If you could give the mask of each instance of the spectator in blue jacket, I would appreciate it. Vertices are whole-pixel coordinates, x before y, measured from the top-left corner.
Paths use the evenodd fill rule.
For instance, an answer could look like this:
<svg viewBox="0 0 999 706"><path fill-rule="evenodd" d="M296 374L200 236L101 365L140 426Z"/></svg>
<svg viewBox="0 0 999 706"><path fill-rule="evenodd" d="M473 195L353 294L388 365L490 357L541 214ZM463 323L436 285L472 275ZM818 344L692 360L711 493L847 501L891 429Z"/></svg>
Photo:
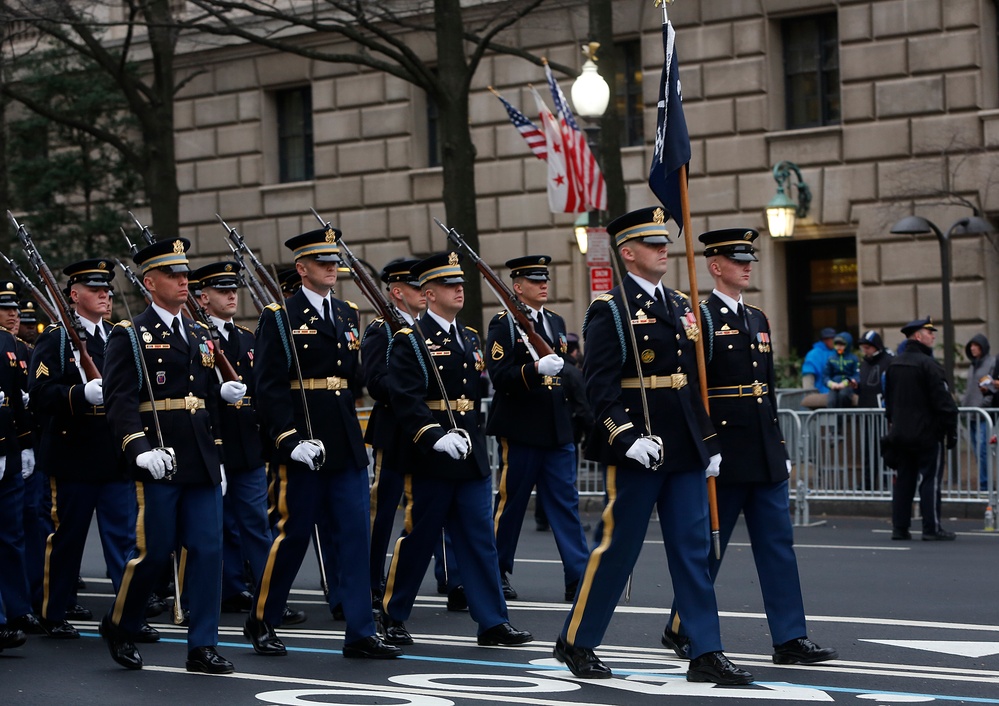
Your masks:
<svg viewBox="0 0 999 706"><path fill-rule="evenodd" d="M834 354L826 361L825 370L825 376L829 390L828 396L827 407L832 408L853 407L853 394L859 383L859 359L852 351L852 336L845 331L836 335L833 340Z"/></svg>
<svg viewBox="0 0 999 706"><path fill-rule="evenodd" d="M826 361L835 353L833 349L833 340L836 334L835 330L829 326L820 331L820 340L815 343L810 351L806 354L802 367L803 387L813 387L820 393L827 393L829 389L826 384L825 371Z"/></svg>

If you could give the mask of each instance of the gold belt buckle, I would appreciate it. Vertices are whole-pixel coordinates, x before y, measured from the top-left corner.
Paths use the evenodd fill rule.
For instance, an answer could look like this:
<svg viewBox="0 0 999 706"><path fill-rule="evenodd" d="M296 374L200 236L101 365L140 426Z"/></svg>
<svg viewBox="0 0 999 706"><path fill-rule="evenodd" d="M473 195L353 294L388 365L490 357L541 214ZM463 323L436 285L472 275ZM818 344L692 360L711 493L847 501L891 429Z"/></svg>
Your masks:
<svg viewBox="0 0 999 706"><path fill-rule="evenodd" d="M184 409L188 410L192 415L195 414L198 408L198 398L190 394L184 398Z"/></svg>
<svg viewBox="0 0 999 706"><path fill-rule="evenodd" d="M335 377L326 377L326 390L341 390L341 378L333 376Z"/></svg>
<svg viewBox="0 0 999 706"><path fill-rule="evenodd" d="M553 386L555 377L549 375L545 375L542 379L542 384L546 386Z"/></svg>
<svg viewBox="0 0 999 706"><path fill-rule="evenodd" d="M465 399L460 399L456 401L456 411L463 413L466 412L472 411L474 405L473 400Z"/></svg>
<svg viewBox="0 0 999 706"><path fill-rule="evenodd" d="M687 382L687 375L684 373L675 373L670 375L672 389L680 389L686 386Z"/></svg>
<svg viewBox="0 0 999 706"><path fill-rule="evenodd" d="M763 395L763 384L755 380L752 386L752 393L754 397L759 397Z"/></svg>

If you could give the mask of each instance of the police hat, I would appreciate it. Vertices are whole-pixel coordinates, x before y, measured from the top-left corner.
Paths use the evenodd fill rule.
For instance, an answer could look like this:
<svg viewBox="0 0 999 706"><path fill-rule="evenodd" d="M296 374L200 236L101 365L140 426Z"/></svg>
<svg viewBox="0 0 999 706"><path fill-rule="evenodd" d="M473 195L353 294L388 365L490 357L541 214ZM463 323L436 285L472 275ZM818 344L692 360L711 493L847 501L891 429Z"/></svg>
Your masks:
<svg viewBox="0 0 999 706"><path fill-rule="evenodd" d="M418 277L414 276L411 271L412 267L421 261L415 258L405 258L401 257L392 260L385 265L380 274L380 279L386 284L401 282L415 286L419 286L419 282Z"/></svg>
<svg viewBox="0 0 999 706"><path fill-rule="evenodd" d="M670 215L662 206L657 206L633 211L616 218L607 225L607 231L614 239L615 246L620 247L629 241L637 239L651 245L662 245L671 243L665 223L670 219Z"/></svg>
<svg viewBox="0 0 999 706"><path fill-rule="evenodd" d="M460 258L456 252L451 251L435 254L415 264L411 269L411 274L417 278L421 287L430 282L445 284L456 284L465 282L460 264Z"/></svg>
<svg viewBox="0 0 999 706"><path fill-rule="evenodd" d="M20 309L19 298L20 287L15 281L0 281L0 308L13 308Z"/></svg>
<svg viewBox="0 0 999 706"><path fill-rule="evenodd" d="M926 318L915 320L902 327L901 331L905 336L910 337L917 331L920 329L925 329L934 332L938 329L932 324L931 318L927 316Z"/></svg>
<svg viewBox="0 0 999 706"><path fill-rule="evenodd" d="M71 287L77 283L96 288L109 288L115 275L114 262L103 258L83 260L66 266L62 273L68 277L67 287Z"/></svg>
<svg viewBox="0 0 999 706"><path fill-rule="evenodd" d="M730 228L706 232L700 235L698 239L705 245L704 255L708 257L720 255L738 262L756 262L755 249L752 242L760 235L755 229Z"/></svg>
<svg viewBox="0 0 999 706"><path fill-rule="evenodd" d="M294 237L284 242L285 246L292 250L296 261L303 257L311 257L319 262L340 263L338 242L342 234L341 230L331 226L310 231Z"/></svg>
<svg viewBox="0 0 999 706"><path fill-rule="evenodd" d="M510 277L513 278L523 277L533 281L544 282L550 280L548 264L551 262L552 257L544 255L530 255L524 257L514 258L506 261L505 266L510 268Z"/></svg>
<svg viewBox="0 0 999 706"><path fill-rule="evenodd" d="M282 292L287 295L291 295L298 291L302 285L301 276L295 268L291 268L282 271L278 273L278 283Z"/></svg>
<svg viewBox="0 0 999 706"><path fill-rule="evenodd" d="M36 311L34 307L34 301L26 300L21 302L19 306L21 323L25 324L32 325L37 323L37 318Z"/></svg>
<svg viewBox="0 0 999 706"><path fill-rule="evenodd" d="M200 268L193 273L192 277L199 281L199 288L210 287L221 290L237 290L240 284L238 274L241 268L239 263L232 261L220 261L222 262L211 263Z"/></svg>
<svg viewBox="0 0 999 706"><path fill-rule="evenodd" d="M180 237L176 238L158 241L137 252L132 258L136 265L140 267L142 275L154 269L162 269L172 273L189 273L190 269L186 253L191 244L189 240Z"/></svg>

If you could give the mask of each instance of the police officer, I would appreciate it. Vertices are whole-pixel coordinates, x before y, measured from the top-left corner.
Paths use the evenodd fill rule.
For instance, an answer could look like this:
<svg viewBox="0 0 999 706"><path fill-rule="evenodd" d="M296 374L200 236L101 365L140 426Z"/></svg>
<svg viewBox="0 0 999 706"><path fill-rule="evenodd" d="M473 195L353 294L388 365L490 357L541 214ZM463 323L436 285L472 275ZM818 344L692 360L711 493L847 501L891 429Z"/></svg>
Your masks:
<svg viewBox="0 0 999 706"><path fill-rule="evenodd" d="M350 384L359 376L358 351L360 346L357 306L332 296L337 277L339 231L331 226L295 236L284 243L293 253L303 287L285 301L285 308L273 303L263 310L258 327L254 369L259 417L273 446L271 464L277 479L278 535L274 538L252 611L243 629L258 654L271 656L287 654L275 631L293 581L302 562L317 520L327 516L339 561L339 597L347 621L343 654L347 658L393 658L402 653L397 647L384 643L375 633L369 575L369 499L367 459Z"/></svg>
<svg viewBox="0 0 999 706"><path fill-rule="evenodd" d="M183 545L187 551L186 567L187 601L190 611L186 670L217 674L233 672L233 664L217 653L221 574L222 495L226 480L221 456L218 417L219 396L230 402L245 395L245 385L228 381L220 387L214 367L216 351L206 329L180 313L188 298L188 241L180 237L156 242L133 255L152 300L149 307L130 321L122 321L112 329L106 347L103 390L107 418L135 481L138 509L135 548L129 553L121 586L113 605L100 624L112 658L127 669L142 669L142 659L134 644L152 591L171 563L171 553Z"/></svg>
<svg viewBox="0 0 999 706"><path fill-rule="evenodd" d="M742 294L749 285L752 263L758 261L753 243L759 235L756 230L734 228L711 231L701 235L709 273L716 284L712 294L701 306L707 356L706 371L710 414L721 444L722 461L717 482L717 498L722 556L741 512L745 517L774 648L773 661L778 664L810 664L837 658L834 649L820 647L808 639L790 518L788 484L791 465L777 419L776 387L769 321L761 309L745 304ZM664 645L673 649L682 658L689 658L690 639L675 605L662 639ZM709 558L712 581L716 576L721 564L711 551Z"/></svg>
<svg viewBox="0 0 999 706"><path fill-rule="evenodd" d="M248 564L253 577L262 576L272 540L267 514L267 481L257 418L254 406L252 373L255 341L252 331L234 323L233 318L238 308L239 262L223 261L206 265L195 271L193 276L199 283L199 300L218 332L221 351L248 389L245 397L220 406L222 449L227 478L227 492L223 499L223 547L222 606L249 611L252 601L243 578L243 565Z"/></svg>
<svg viewBox="0 0 999 706"><path fill-rule="evenodd" d="M918 485L922 518L922 540L954 541L956 535L941 526L941 481L946 461L944 450L955 447L957 435L957 407L940 364L932 357L936 330L930 317L909 322L901 331L907 337L904 350L888 368L885 374L885 407L889 429L883 453L887 450L895 457L886 462L898 471L893 490L892 506L893 540L909 540L913 499Z"/></svg>
<svg viewBox="0 0 999 706"><path fill-rule="evenodd" d="M537 486L537 499L551 528L564 568L565 601L573 601L588 555L588 547L578 512L577 467L571 412L561 377L567 346L567 331L562 317L544 308L548 298L550 256L529 255L507 261L514 293L527 308L535 330L555 352L534 360L512 318L505 310L494 316L489 325L486 348L489 375L495 390L486 430L497 437L500 453L500 477L494 511L494 525L505 599L514 599L518 596L506 576L513 571L517 544L531 492Z"/></svg>
<svg viewBox="0 0 999 706"><path fill-rule="evenodd" d="M102 378L87 381L78 356L63 325L52 323L38 339L29 370L31 408L44 417L38 463L48 474L55 528L46 541L44 590L41 605L41 622L50 638L78 639L78 631L67 621L66 609L73 599L90 524L95 511L108 574L115 592L120 588L126 557L134 543L136 493L119 452L115 447L103 404ZM114 274L114 262L107 259L89 259L68 265L62 272L68 277L66 292L84 329L82 338L98 372L104 369L105 341L112 327L103 318L110 313L109 291ZM143 624L144 642L158 639L157 632Z"/></svg>
<svg viewBox="0 0 999 706"><path fill-rule="evenodd" d="M596 421L587 454L605 464L608 504L604 511L601 542L591 554L575 601L556 644L553 655L581 678L610 678L611 672L592 651L601 641L642 546L652 509L657 507L674 593L679 609L689 623L692 659L686 679L730 685L751 683L752 675L731 663L723 653L715 597L708 570L709 535L705 473L716 474L720 461L718 439L700 399L694 346L699 334L688 299L679 292L665 290L660 280L667 270L668 214L660 207L631 211L607 225L627 271L622 283L590 304L584 323L586 388ZM649 429L644 418L641 386L647 393ZM628 328L633 328L638 350L632 345Z"/></svg>
<svg viewBox="0 0 999 706"><path fill-rule="evenodd" d="M478 624L478 645L515 645L532 641L531 634L511 627L501 589L497 553L490 522L491 482L484 436L478 421L481 392L479 378L484 366L478 334L455 320L464 303L463 275L456 252L438 253L411 267L411 273L418 277L427 302L427 312L413 328L403 328L394 335L389 356L389 380L396 417L408 447L405 453L413 459L406 476L406 534L396 542L383 601L386 638L398 644L412 644L412 638L403 624L410 614L431 554L446 526L452 540L471 616ZM452 428L449 408L459 429ZM440 379L433 372L429 366L437 368Z"/></svg>

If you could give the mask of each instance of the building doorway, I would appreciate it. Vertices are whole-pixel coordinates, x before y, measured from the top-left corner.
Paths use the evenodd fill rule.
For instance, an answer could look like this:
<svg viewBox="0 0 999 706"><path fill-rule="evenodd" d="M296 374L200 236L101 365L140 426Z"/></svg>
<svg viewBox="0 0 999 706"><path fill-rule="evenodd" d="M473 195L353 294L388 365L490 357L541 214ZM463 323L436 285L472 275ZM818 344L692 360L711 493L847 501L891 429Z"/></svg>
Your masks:
<svg viewBox="0 0 999 706"><path fill-rule="evenodd" d="M793 351L802 358L817 340L821 328L832 327L838 332L849 331L856 343L859 333L856 244L855 237L791 241L786 243L786 261L789 331Z"/></svg>

